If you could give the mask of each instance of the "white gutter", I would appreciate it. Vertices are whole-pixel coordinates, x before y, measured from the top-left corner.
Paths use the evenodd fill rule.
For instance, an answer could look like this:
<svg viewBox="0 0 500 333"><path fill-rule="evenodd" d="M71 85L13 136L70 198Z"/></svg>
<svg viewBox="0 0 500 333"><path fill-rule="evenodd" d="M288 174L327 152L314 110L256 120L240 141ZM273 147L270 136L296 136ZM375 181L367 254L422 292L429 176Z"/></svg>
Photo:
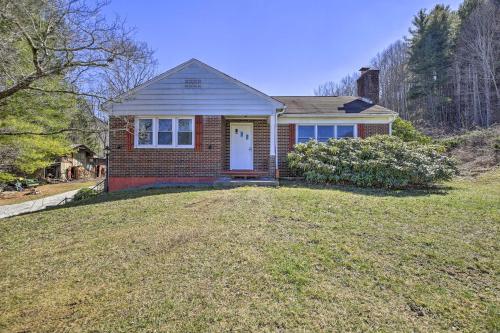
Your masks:
<svg viewBox="0 0 500 333"><path fill-rule="evenodd" d="M346 117L347 118L356 118L365 117L369 118L374 117L392 117L396 118L397 114L377 113L366 114L360 113L351 113L353 114L345 113L340 114L338 113L327 113L323 114L306 113L302 114L287 114L283 116L286 118L300 118L302 117L307 118L309 117L320 118L324 117L331 118L337 117L342 118Z"/></svg>

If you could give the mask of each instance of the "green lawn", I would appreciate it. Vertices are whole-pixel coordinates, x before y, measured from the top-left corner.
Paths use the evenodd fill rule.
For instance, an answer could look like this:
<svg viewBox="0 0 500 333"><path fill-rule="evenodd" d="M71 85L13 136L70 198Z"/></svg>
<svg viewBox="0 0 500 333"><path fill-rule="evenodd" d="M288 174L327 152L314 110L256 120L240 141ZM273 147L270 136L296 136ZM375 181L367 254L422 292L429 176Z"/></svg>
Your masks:
<svg viewBox="0 0 500 333"><path fill-rule="evenodd" d="M153 190L113 194L84 205L68 207L0 220L0 331L94 331L98 332L175 331L374 331L500 331L500 172L495 170L478 178L447 183L446 192L363 190L343 187L317 188L288 185L276 188Z"/></svg>

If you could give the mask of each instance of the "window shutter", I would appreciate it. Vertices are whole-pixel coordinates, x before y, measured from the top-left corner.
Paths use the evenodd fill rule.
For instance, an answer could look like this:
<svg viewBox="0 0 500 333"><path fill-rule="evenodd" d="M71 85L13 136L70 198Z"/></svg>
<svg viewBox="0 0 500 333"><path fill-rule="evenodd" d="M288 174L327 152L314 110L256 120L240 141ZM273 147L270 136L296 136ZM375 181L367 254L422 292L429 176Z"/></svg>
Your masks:
<svg viewBox="0 0 500 333"><path fill-rule="evenodd" d="M288 150L291 151L292 151L295 144L296 134L296 125L294 124L289 124L289 137Z"/></svg>
<svg viewBox="0 0 500 333"><path fill-rule="evenodd" d="M358 124L357 127L358 125L357 131L358 137L363 138L365 138L366 137L365 126L364 124Z"/></svg>
<svg viewBox="0 0 500 333"><path fill-rule="evenodd" d="M134 144L134 128L133 124L134 122L134 118L129 119L129 124L127 124L126 131L126 139L127 151L132 151Z"/></svg>
<svg viewBox="0 0 500 333"><path fill-rule="evenodd" d="M195 115L195 151L199 151L198 152L202 150L202 146L203 126L203 118L201 115L197 115L196 117Z"/></svg>

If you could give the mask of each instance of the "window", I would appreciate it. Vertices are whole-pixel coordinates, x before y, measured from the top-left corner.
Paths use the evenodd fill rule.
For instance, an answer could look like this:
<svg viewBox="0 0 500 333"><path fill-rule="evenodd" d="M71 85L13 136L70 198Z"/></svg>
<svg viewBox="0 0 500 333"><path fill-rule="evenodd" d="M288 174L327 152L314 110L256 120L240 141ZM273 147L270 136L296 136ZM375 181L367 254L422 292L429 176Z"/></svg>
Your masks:
<svg viewBox="0 0 500 333"><path fill-rule="evenodd" d="M158 145L173 145L173 124L172 119L159 119L158 122Z"/></svg>
<svg viewBox="0 0 500 333"><path fill-rule="evenodd" d="M354 137L354 126L352 125L347 125L349 126L344 125L340 125L338 126L337 127L337 138L343 138L350 137Z"/></svg>
<svg viewBox="0 0 500 333"><path fill-rule="evenodd" d="M327 142L330 138L334 138L335 137L334 132L334 126L325 126L321 125L320 127L318 124L317 130L318 128L317 140L320 142Z"/></svg>
<svg viewBox="0 0 500 333"><path fill-rule="evenodd" d="M298 135L297 142L299 143L303 143L315 138L315 126L298 126Z"/></svg>
<svg viewBox="0 0 500 333"><path fill-rule="evenodd" d="M138 141L139 145L153 145L153 119L139 119L138 125Z"/></svg>
<svg viewBox="0 0 500 333"><path fill-rule="evenodd" d="M178 138L177 144L183 146L188 145L192 145L193 141L193 131L192 127L193 123L192 119L178 119L178 124L177 128Z"/></svg>
<svg viewBox="0 0 500 333"><path fill-rule="evenodd" d="M298 125L297 132L297 143L303 143L308 141L314 139L320 142L326 142L332 138L336 138L357 137L356 129L355 125Z"/></svg>
<svg viewBox="0 0 500 333"><path fill-rule="evenodd" d="M187 117L172 117L166 118L162 117L154 118L136 118L135 147L140 148L194 148L194 117Z"/></svg>

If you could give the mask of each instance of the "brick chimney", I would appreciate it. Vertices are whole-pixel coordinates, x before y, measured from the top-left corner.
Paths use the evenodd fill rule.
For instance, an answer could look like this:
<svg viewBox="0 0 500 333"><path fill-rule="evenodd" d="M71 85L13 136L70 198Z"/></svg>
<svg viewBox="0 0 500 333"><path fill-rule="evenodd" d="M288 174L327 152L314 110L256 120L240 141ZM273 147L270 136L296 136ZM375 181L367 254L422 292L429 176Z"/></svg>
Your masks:
<svg viewBox="0 0 500 333"><path fill-rule="evenodd" d="M372 69L368 67L362 67L360 70L361 74L357 81L357 92L359 97L366 98L370 100L375 104L379 104L379 70L375 69Z"/></svg>

